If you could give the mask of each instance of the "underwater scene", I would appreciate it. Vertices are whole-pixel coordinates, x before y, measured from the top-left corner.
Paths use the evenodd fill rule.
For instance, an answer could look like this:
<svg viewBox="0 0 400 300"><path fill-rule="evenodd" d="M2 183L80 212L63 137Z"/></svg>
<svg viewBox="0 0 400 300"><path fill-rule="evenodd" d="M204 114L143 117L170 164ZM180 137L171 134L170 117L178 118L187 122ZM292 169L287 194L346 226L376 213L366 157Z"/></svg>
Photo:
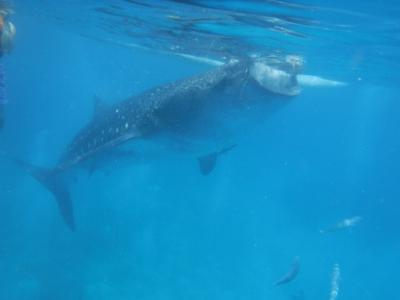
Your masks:
<svg viewBox="0 0 400 300"><path fill-rule="evenodd" d="M0 300L311 300L398 299L400 259L400 85L400 5L398 1L266 0L262 1L44 0L0 0Z"/></svg>

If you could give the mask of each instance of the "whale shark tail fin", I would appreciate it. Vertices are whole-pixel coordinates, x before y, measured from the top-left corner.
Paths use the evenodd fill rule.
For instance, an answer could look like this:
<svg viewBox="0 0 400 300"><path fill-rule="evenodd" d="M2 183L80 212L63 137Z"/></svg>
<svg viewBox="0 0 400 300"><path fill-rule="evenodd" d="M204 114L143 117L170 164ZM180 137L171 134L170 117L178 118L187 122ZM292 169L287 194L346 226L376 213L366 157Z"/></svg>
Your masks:
<svg viewBox="0 0 400 300"><path fill-rule="evenodd" d="M216 165L219 156L227 153L237 146L238 145L234 144L222 149L218 151L213 152L203 156L198 157L198 162L201 174L206 176L210 174L214 169Z"/></svg>
<svg viewBox="0 0 400 300"><path fill-rule="evenodd" d="M64 221L70 230L73 231L75 230L75 226L74 213L73 206L68 187L64 179L58 170L40 167L29 164L20 160L14 159L17 164L21 166L33 177L44 186L48 190L52 193L58 205L59 210L62 216Z"/></svg>

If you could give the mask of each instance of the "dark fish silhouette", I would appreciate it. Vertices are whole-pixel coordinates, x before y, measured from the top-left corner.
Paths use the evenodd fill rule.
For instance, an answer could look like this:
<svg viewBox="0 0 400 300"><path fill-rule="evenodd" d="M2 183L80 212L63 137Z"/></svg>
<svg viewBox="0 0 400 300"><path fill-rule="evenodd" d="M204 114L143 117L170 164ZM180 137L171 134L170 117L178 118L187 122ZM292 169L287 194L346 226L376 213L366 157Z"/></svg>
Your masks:
<svg viewBox="0 0 400 300"><path fill-rule="evenodd" d="M294 260L290 269L286 274L274 283L274 286L278 286L284 284L286 284L290 282L295 279L298 274L300 270L300 266L299 257L296 257Z"/></svg>

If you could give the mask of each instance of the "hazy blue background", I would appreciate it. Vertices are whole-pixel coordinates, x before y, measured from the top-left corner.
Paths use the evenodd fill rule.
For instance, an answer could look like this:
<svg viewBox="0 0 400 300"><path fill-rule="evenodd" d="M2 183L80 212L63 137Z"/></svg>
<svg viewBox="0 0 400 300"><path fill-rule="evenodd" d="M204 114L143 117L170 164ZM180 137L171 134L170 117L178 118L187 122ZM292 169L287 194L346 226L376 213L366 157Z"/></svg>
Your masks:
<svg viewBox="0 0 400 300"><path fill-rule="evenodd" d="M374 74L353 74L351 68L342 71L348 78L337 78L326 69L313 63L313 57L323 60L325 53L311 47L305 55L310 67L305 72L339 80L354 79L347 87L306 89L294 101L250 131L247 137L238 141L238 147L220 161L214 173L207 177L201 176L194 160L150 161L144 164L124 166L109 173L97 172L89 179L84 175L78 177L72 188L78 231L72 234L63 223L52 196L38 183L4 156L0 156L0 300L127 299L290 299L302 293L305 299L329 299L331 271L334 263L339 263L341 272L339 299L397 299L398 293L400 259L399 222L400 110L398 85L385 81L368 81ZM118 46L83 37L32 15L20 4L21 11L12 17L18 29L15 51L3 60L6 69L9 103L7 107L7 123L0 137L0 153L20 158L39 165L51 166L80 127L90 119L93 108L92 97L96 94L111 102L162 83L207 70L209 66L178 57ZM363 217L362 223L350 230L323 235L318 231L355 214ZM285 286L273 287L273 282L286 272L295 256L300 256L301 270L295 281ZM388 64L381 67L380 72L397 78L397 71Z"/></svg>

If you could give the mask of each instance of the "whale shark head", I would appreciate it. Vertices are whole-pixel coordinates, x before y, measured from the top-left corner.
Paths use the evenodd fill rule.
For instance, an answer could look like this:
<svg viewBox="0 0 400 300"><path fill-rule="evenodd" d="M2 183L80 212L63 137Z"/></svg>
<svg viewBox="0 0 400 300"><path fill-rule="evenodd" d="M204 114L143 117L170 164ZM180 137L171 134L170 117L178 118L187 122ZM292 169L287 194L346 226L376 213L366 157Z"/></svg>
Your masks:
<svg viewBox="0 0 400 300"><path fill-rule="evenodd" d="M262 58L255 58L250 67L250 76L262 87L273 93L289 96L296 96L302 91L298 83L297 76L303 69L304 61L300 56L289 55L284 58L284 61L273 61Z"/></svg>

